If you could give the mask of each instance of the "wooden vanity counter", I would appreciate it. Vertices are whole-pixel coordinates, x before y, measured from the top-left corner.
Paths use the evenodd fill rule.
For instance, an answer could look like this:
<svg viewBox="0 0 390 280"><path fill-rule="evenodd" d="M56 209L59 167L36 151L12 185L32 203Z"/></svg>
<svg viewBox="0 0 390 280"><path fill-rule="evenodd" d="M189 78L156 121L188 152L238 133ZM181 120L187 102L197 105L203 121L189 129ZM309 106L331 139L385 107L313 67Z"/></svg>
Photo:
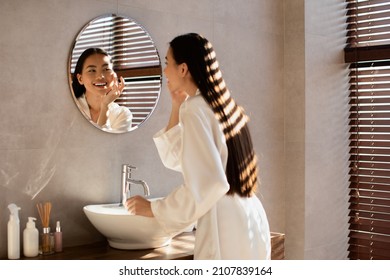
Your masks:
<svg viewBox="0 0 390 280"><path fill-rule="evenodd" d="M170 245L154 249L134 250L121 250L110 247L106 241L97 243L65 248L62 252L44 256L40 255L34 258L20 258L27 260L192 260L195 238L195 231L187 233L183 233L173 238ZM272 254L271 259L284 259L284 234L278 233L271 233Z"/></svg>
<svg viewBox="0 0 390 280"><path fill-rule="evenodd" d="M110 247L106 241L97 243L71 247L67 247L63 249L63 252L56 253L49 255L40 255L34 258L22 258L28 260L87 260L165 260L176 260L185 259L189 260L193 259L193 253L195 237L195 232L188 233L183 233L173 238L170 244L166 246L154 249L132 250L121 250Z"/></svg>

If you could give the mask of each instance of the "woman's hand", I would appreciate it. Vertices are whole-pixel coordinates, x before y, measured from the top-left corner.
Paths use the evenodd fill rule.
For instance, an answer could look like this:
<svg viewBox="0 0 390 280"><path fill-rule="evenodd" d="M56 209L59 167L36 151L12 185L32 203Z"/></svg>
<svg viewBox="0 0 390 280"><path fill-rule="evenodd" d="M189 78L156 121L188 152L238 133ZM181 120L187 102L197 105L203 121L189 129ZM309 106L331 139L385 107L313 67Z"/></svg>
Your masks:
<svg viewBox="0 0 390 280"><path fill-rule="evenodd" d="M147 200L141 196L135 196L130 198L126 201L125 206L129 213L134 215L138 215L148 217L154 217L153 213L151 209L151 205L150 201Z"/></svg>
<svg viewBox="0 0 390 280"><path fill-rule="evenodd" d="M172 103L172 108L178 110L181 104L187 99L189 95L183 90L178 90L174 92L170 92Z"/></svg>
<svg viewBox="0 0 390 280"><path fill-rule="evenodd" d="M179 90L174 92L170 92L172 103L172 108L170 118L167 125L166 129L167 131L179 123L179 110L181 105L189 96L186 91L181 90Z"/></svg>
<svg viewBox="0 0 390 280"><path fill-rule="evenodd" d="M102 102L102 106L107 106L112 102L116 100L122 93L125 86L125 82L123 78L124 77L120 77L120 81L119 83L117 77L116 73L113 73L112 76L113 80L113 84L108 93L103 97Z"/></svg>
<svg viewBox="0 0 390 280"><path fill-rule="evenodd" d="M114 73L112 73L112 82L113 84L111 88L110 86L110 90L106 95L102 96L100 106L100 111L99 116L97 122L98 125L102 127L106 125L107 119L107 113L109 104L116 100L121 94L125 86L125 83L123 77L120 77L120 82L118 83L117 75L114 71Z"/></svg>

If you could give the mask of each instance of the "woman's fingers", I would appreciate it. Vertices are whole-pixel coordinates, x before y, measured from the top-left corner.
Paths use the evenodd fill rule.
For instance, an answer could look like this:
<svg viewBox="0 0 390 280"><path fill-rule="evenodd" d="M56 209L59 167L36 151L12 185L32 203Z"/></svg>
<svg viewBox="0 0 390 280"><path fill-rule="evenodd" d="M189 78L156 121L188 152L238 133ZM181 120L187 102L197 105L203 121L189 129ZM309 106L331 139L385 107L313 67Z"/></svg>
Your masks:
<svg viewBox="0 0 390 280"><path fill-rule="evenodd" d="M118 84L118 88L120 92L122 92L125 86L125 81L123 77L122 76L119 78L120 80Z"/></svg>
<svg viewBox="0 0 390 280"><path fill-rule="evenodd" d="M172 101L173 102L179 105L183 103L188 97L188 93L182 90L179 90L171 93Z"/></svg>
<svg viewBox="0 0 390 280"><path fill-rule="evenodd" d="M135 215L139 215L149 217L153 217L153 212L152 214L150 202L144 198L140 196L135 196L130 198L126 201L125 206L129 213Z"/></svg>

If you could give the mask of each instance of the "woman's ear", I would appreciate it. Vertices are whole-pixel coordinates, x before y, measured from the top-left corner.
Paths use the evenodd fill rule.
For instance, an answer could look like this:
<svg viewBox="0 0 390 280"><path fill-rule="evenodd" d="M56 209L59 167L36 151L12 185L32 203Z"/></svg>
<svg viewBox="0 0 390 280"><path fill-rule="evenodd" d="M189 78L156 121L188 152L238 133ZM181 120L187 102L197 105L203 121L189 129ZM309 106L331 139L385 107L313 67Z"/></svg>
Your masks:
<svg viewBox="0 0 390 280"><path fill-rule="evenodd" d="M181 65L180 63L180 73L182 76L182 77L186 76L189 71L188 72L188 67L186 63L182 63Z"/></svg>
<svg viewBox="0 0 390 280"><path fill-rule="evenodd" d="M82 79L82 75L81 74L77 74L77 79L79 83L79 84L83 85Z"/></svg>

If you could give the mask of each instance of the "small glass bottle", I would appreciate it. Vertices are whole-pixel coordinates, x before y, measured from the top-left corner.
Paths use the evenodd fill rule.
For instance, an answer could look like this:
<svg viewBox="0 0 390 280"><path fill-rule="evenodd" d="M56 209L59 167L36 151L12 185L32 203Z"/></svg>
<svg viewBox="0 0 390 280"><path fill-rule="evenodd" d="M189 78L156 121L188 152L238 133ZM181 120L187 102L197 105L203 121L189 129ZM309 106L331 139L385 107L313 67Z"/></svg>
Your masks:
<svg viewBox="0 0 390 280"><path fill-rule="evenodd" d="M53 254L54 252L54 234L50 232L50 227L44 227L43 230L43 232L40 237L41 239L41 254L44 255Z"/></svg>
<svg viewBox="0 0 390 280"><path fill-rule="evenodd" d="M56 224L56 230L54 234L55 244L55 252L62 252L62 233L60 223L60 221L57 221Z"/></svg>

